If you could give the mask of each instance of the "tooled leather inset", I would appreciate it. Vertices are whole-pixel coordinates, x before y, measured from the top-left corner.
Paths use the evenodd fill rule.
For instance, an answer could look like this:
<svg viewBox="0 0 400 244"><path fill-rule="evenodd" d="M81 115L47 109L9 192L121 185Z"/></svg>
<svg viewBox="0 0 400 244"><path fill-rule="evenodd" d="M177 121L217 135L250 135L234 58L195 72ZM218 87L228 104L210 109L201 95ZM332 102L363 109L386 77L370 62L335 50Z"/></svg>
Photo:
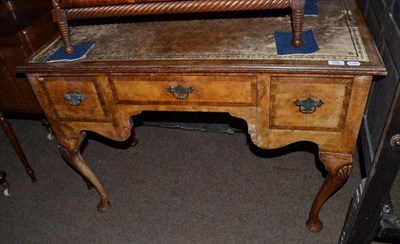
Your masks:
<svg viewBox="0 0 400 244"><path fill-rule="evenodd" d="M318 44L320 51L311 55L278 56L276 52L275 43L272 33L277 30L291 32L290 17L284 16L277 18L241 18L186 20L174 20L174 18L158 22L148 22L101 25L77 26L71 28L71 36L74 43L79 43L92 40L98 43L88 54L85 60L90 61L127 60L200 60L209 59L228 60L262 60L266 59L303 60L328 60L332 58L348 61L369 61L357 27L354 14L349 10L343 15L344 8L341 0L337 1L323 1L319 2L321 14L318 18L308 18L304 29L313 28L314 32L318 37ZM33 59L34 63L45 59L54 53L63 44L58 41ZM326 29L335 29L335 32L327 32ZM193 30L196 30L196 35L193 35ZM359 42L362 46L354 45Z"/></svg>
<svg viewBox="0 0 400 244"><path fill-rule="evenodd" d="M350 174L352 170L352 165L346 165L344 166L338 170L335 177L340 181L345 181L348 177Z"/></svg>

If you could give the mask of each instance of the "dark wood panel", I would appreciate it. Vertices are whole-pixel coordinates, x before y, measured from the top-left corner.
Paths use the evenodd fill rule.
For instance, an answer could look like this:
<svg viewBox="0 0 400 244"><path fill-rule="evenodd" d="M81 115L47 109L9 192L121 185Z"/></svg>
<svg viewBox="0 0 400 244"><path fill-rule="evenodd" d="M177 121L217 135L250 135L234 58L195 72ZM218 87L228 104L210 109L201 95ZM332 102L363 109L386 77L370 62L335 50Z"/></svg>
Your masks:
<svg viewBox="0 0 400 244"><path fill-rule="evenodd" d="M385 28L387 22L389 17L389 13L388 13L382 0L379 0L375 1L369 1L369 5L370 4L375 15L381 28ZM367 17L366 17L367 19L369 18Z"/></svg>
<svg viewBox="0 0 400 244"><path fill-rule="evenodd" d="M38 9L47 10L52 8L51 1L52 0L11 0L13 3L16 9Z"/></svg>
<svg viewBox="0 0 400 244"><path fill-rule="evenodd" d="M399 36L400 36L399 26L395 21L394 17L399 18L390 12L389 11L382 0L369 0L367 6L365 13L365 17L368 27L373 35L374 36L374 40L380 48L381 40L383 37L388 46L397 69L400 70L400 47L400 40ZM396 11L400 13L398 5ZM390 11L394 11L396 10L390 7ZM399 1L396 1L396 4L399 5ZM376 19L376 24L374 19Z"/></svg>
<svg viewBox="0 0 400 244"><path fill-rule="evenodd" d="M394 137L400 131L400 101L399 97L400 89L397 89L393 104L388 104L392 111L390 116L387 121L387 126L382 136L380 143L381 146L374 160L373 166L363 187L362 194L357 195L354 199L346 219L339 243L342 244L365 243L371 243L378 233L378 228L380 228L380 222L384 201L390 193L391 188L399 170L400 151L396 146L392 146ZM398 240L385 240L384 243L398 243Z"/></svg>
<svg viewBox="0 0 400 244"><path fill-rule="evenodd" d="M400 1L396 1L394 5L393 12L394 19L398 27L400 27Z"/></svg>
<svg viewBox="0 0 400 244"><path fill-rule="evenodd" d="M397 70L400 71L400 32L399 28L400 26L396 26L396 24L393 19L394 18L388 17L388 21L386 23L384 30L385 39L389 49Z"/></svg>
<svg viewBox="0 0 400 244"><path fill-rule="evenodd" d="M19 76L18 78L14 71L15 67L20 63L24 62L25 57L25 53L21 47L17 48L11 47L6 47L4 48L0 48L0 61L1 65L0 84L0 110L5 112L12 111L18 112L23 111L40 112L41 110L40 106L28 81L24 76Z"/></svg>
<svg viewBox="0 0 400 244"><path fill-rule="evenodd" d="M400 65L399 67L400 51L400 35L391 16L388 11L387 5L394 4L394 2L378 0L373 0L365 1L359 0L365 5L364 18L384 61L389 74L385 77L377 77L373 83L364 118L363 127L361 134L364 140L362 149L365 155L366 170L368 170L378 145L379 140L383 130L384 124L389 112L389 106L392 101L394 92L398 84Z"/></svg>
<svg viewBox="0 0 400 244"><path fill-rule="evenodd" d="M383 4L384 3L386 9L386 13L387 12L391 13L392 11L395 0L382 0Z"/></svg>
<svg viewBox="0 0 400 244"><path fill-rule="evenodd" d="M8 71L7 66L7 65L4 60L0 57L0 100L3 102L0 102L0 111L4 111L3 110L4 107L13 108L17 108L22 106L21 102L15 94L9 92L10 90L14 90L14 88L13 83L9 82L3 82L8 80L12 80L13 78ZM1 49L0 51L0 55L1 55Z"/></svg>
<svg viewBox="0 0 400 244"><path fill-rule="evenodd" d="M57 33L57 29L55 25L52 20L52 16L50 12L48 12L39 19L32 25L21 30L18 34L19 41L24 49L27 56L31 55L33 53L37 50L41 48L47 41L52 39Z"/></svg>
<svg viewBox="0 0 400 244"><path fill-rule="evenodd" d="M42 111L40 105L37 100L28 81L24 75L16 75L15 70L16 66L24 63L27 58L47 42L57 35L57 30L52 20L51 12L51 1L45 0L13 0L6 3L0 2L0 62L1 66L0 73L0 111L9 112L24 112L37 113Z"/></svg>
<svg viewBox="0 0 400 244"><path fill-rule="evenodd" d="M360 134L362 150L361 157L365 166L367 179L362 191L357 194L349 210L339 243L371 243L378 233L380 227L382 207L390 193L392 185L399 169L399 150L389 144L395 133L399 133L400 107L400 39L399 25L400 13L400 0L359 0L360 6L365 6L364 17L370 30L373 34L388 72L387 76L376 81L372 87Z"/></svg>
<svg viewBox="0 0 400 244"><path fill-rule="evenodd" d="M359 7L361 12L362 12L363 16L365 16L365 10L368 2L364 0L357 0L357 3Z"/></svg>
<svg viewBox="0 0 400 244"><path fill-rule="evenodd" d="M369 30L371 33L375 43L379 51L381 52L383 47L384 41L383 29L381 25L379 24L378 20L375 15L374 10L371 5L370 3L365 1L366 2L365 7L364 16L366 16L365 19L367 25Z"/></svg>
<svg viewBox="0 0 400 244"><path fill-rule="evenodd" d="M387 106L392 102L395 90L396 92L397 83L399 79L399 75L395 67L389 50L386 44L383 49L382 57L388 71L388 75L386 77L382 77L374 82L369 99L368 105L368 109L366 115L366 120L367 118L369 128L368 128L370 140L372 148L376 148L379 144L380 136L381 135L387 118L389 113L390 106Z"/></svg>

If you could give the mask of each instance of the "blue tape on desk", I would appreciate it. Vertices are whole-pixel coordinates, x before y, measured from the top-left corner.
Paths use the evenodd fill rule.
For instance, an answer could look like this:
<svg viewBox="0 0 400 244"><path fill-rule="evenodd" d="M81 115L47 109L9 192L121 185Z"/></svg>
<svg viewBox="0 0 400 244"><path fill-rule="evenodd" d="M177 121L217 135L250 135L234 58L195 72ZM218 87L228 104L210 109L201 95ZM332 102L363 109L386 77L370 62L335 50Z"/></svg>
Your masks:
<svg viewBox="0 0 400 244"><path fill-rule="evenodd" d="M71 54L66 54L64 50L64 46L60 47L57 51L45 60L47 62L59 62L74 61L82 59L86 57L86 55L91 49L95 44L95 42L84 42L86 43L82 43L74 45L73 44L74 52Z"/></svg>
<svg viewBox="0 0 400 244"><path fill-rule="evenodd" d="M305 17L306 16L319 16L318 1L319 0L306 0L304 12Z"/></svg>
<svg viewBox="0 0 400 244"><path fill-rule="evenodd" d="M303 45L301 47L297 48L293 47L291 43L293 38L293 36L292 32L280 32L276 31L274 32L275 42L277 50L277 54L280 55L284 55L307 54L311 54L317 52L319 49L313 32L310 28L310 30L302 32L301 36L303 41Z"/></svg>

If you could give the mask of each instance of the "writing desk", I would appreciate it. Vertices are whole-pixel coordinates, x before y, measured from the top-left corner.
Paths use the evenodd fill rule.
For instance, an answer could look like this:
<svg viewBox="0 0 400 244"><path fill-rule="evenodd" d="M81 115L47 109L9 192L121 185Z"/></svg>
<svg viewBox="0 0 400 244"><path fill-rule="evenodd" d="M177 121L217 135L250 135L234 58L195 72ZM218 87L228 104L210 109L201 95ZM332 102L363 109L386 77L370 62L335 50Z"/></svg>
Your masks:
<svg viewBox="0 0 400 244"><path fill-rule="evenodd" d="M318 145L320 160L324 163L328 174L312 206L307 226L310 231L318 231L323 227L318 215L323 204L346 180L352 169L352 157L364 109L373 75L385 75L386 71L354 2L342 1L320 1L320 17L305 17L306 29L313 29L320 49L317 53L305 55L277 56L272 32L277 29L290 31L290 17L249 17L225 18L134 21L130 23L80 26L73 29L71 34L76 42L96 41L96 45L82 61L46 63L45 59L64 44L59 40L55 41L24 65L19 67L17 71L27 73L31 85L54 131L62 156L96 188L100 198L98 211L104 211L111 206L108 197L101 183L84 161L79 151L80 146L85 137L85 131L92 131L111 139L121 141L130 138L132 125L131 116L139 114L143 111L170 111L225 112L245 120L253 143L262 148L277 148L299 141L310 141ZM330 63L329 60L342 61Z"/></svg>

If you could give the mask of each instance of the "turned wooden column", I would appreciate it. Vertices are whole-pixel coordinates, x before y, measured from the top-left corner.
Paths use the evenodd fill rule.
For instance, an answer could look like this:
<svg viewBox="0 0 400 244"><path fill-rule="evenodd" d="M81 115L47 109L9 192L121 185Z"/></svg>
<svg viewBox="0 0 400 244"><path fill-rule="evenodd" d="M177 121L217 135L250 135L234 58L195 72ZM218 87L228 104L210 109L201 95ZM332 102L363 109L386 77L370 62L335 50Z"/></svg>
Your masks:
<svg viewBox="0 0 400 244"><path fill-rule="evenodd" d="M33 183L35 183L37 180L34 174L33 170L30 166L20 145L13 131L11 126L7 120L4 116L0 111L0 124L8 138L17 154L23 164L25 168L26 173L30 176Z"/></svg>
<svg viewBox="0 0 400 244"><path fill-rule="evenodd" d="M295 1L291 1L292 7L292 26L293 38L291 44L296 48L302 47L303 43L301 36L303 28L304 16L304 14L305 0L299 0Z"/></svg>
<svg viewBox="0 0 400 244"><path fill-rule="evenodd" d="M72 54L74 50L72 45L71 38L69 33L69 29L67 20L60 7L58 0L52 0L52 4L54 8L52 12L54 22L56 22L58 26L61 37L65 45L65 52L68 54Z"/></svg>
<svg viewBox="0 0 400 244"><path fill-rule="evenodd" d="M352 170L352 155L350 154L333 153L327 152L320 152L319 155L320 160L324 163L325 167L328 172L328 174L325 180L314 201L311 209L309 214L309 218L306 224L308 229L312 232L319 232L323 227L323 223L319 220L318 216L321 209L323 205L326 201L340 186L344 184Z"/></svg>

